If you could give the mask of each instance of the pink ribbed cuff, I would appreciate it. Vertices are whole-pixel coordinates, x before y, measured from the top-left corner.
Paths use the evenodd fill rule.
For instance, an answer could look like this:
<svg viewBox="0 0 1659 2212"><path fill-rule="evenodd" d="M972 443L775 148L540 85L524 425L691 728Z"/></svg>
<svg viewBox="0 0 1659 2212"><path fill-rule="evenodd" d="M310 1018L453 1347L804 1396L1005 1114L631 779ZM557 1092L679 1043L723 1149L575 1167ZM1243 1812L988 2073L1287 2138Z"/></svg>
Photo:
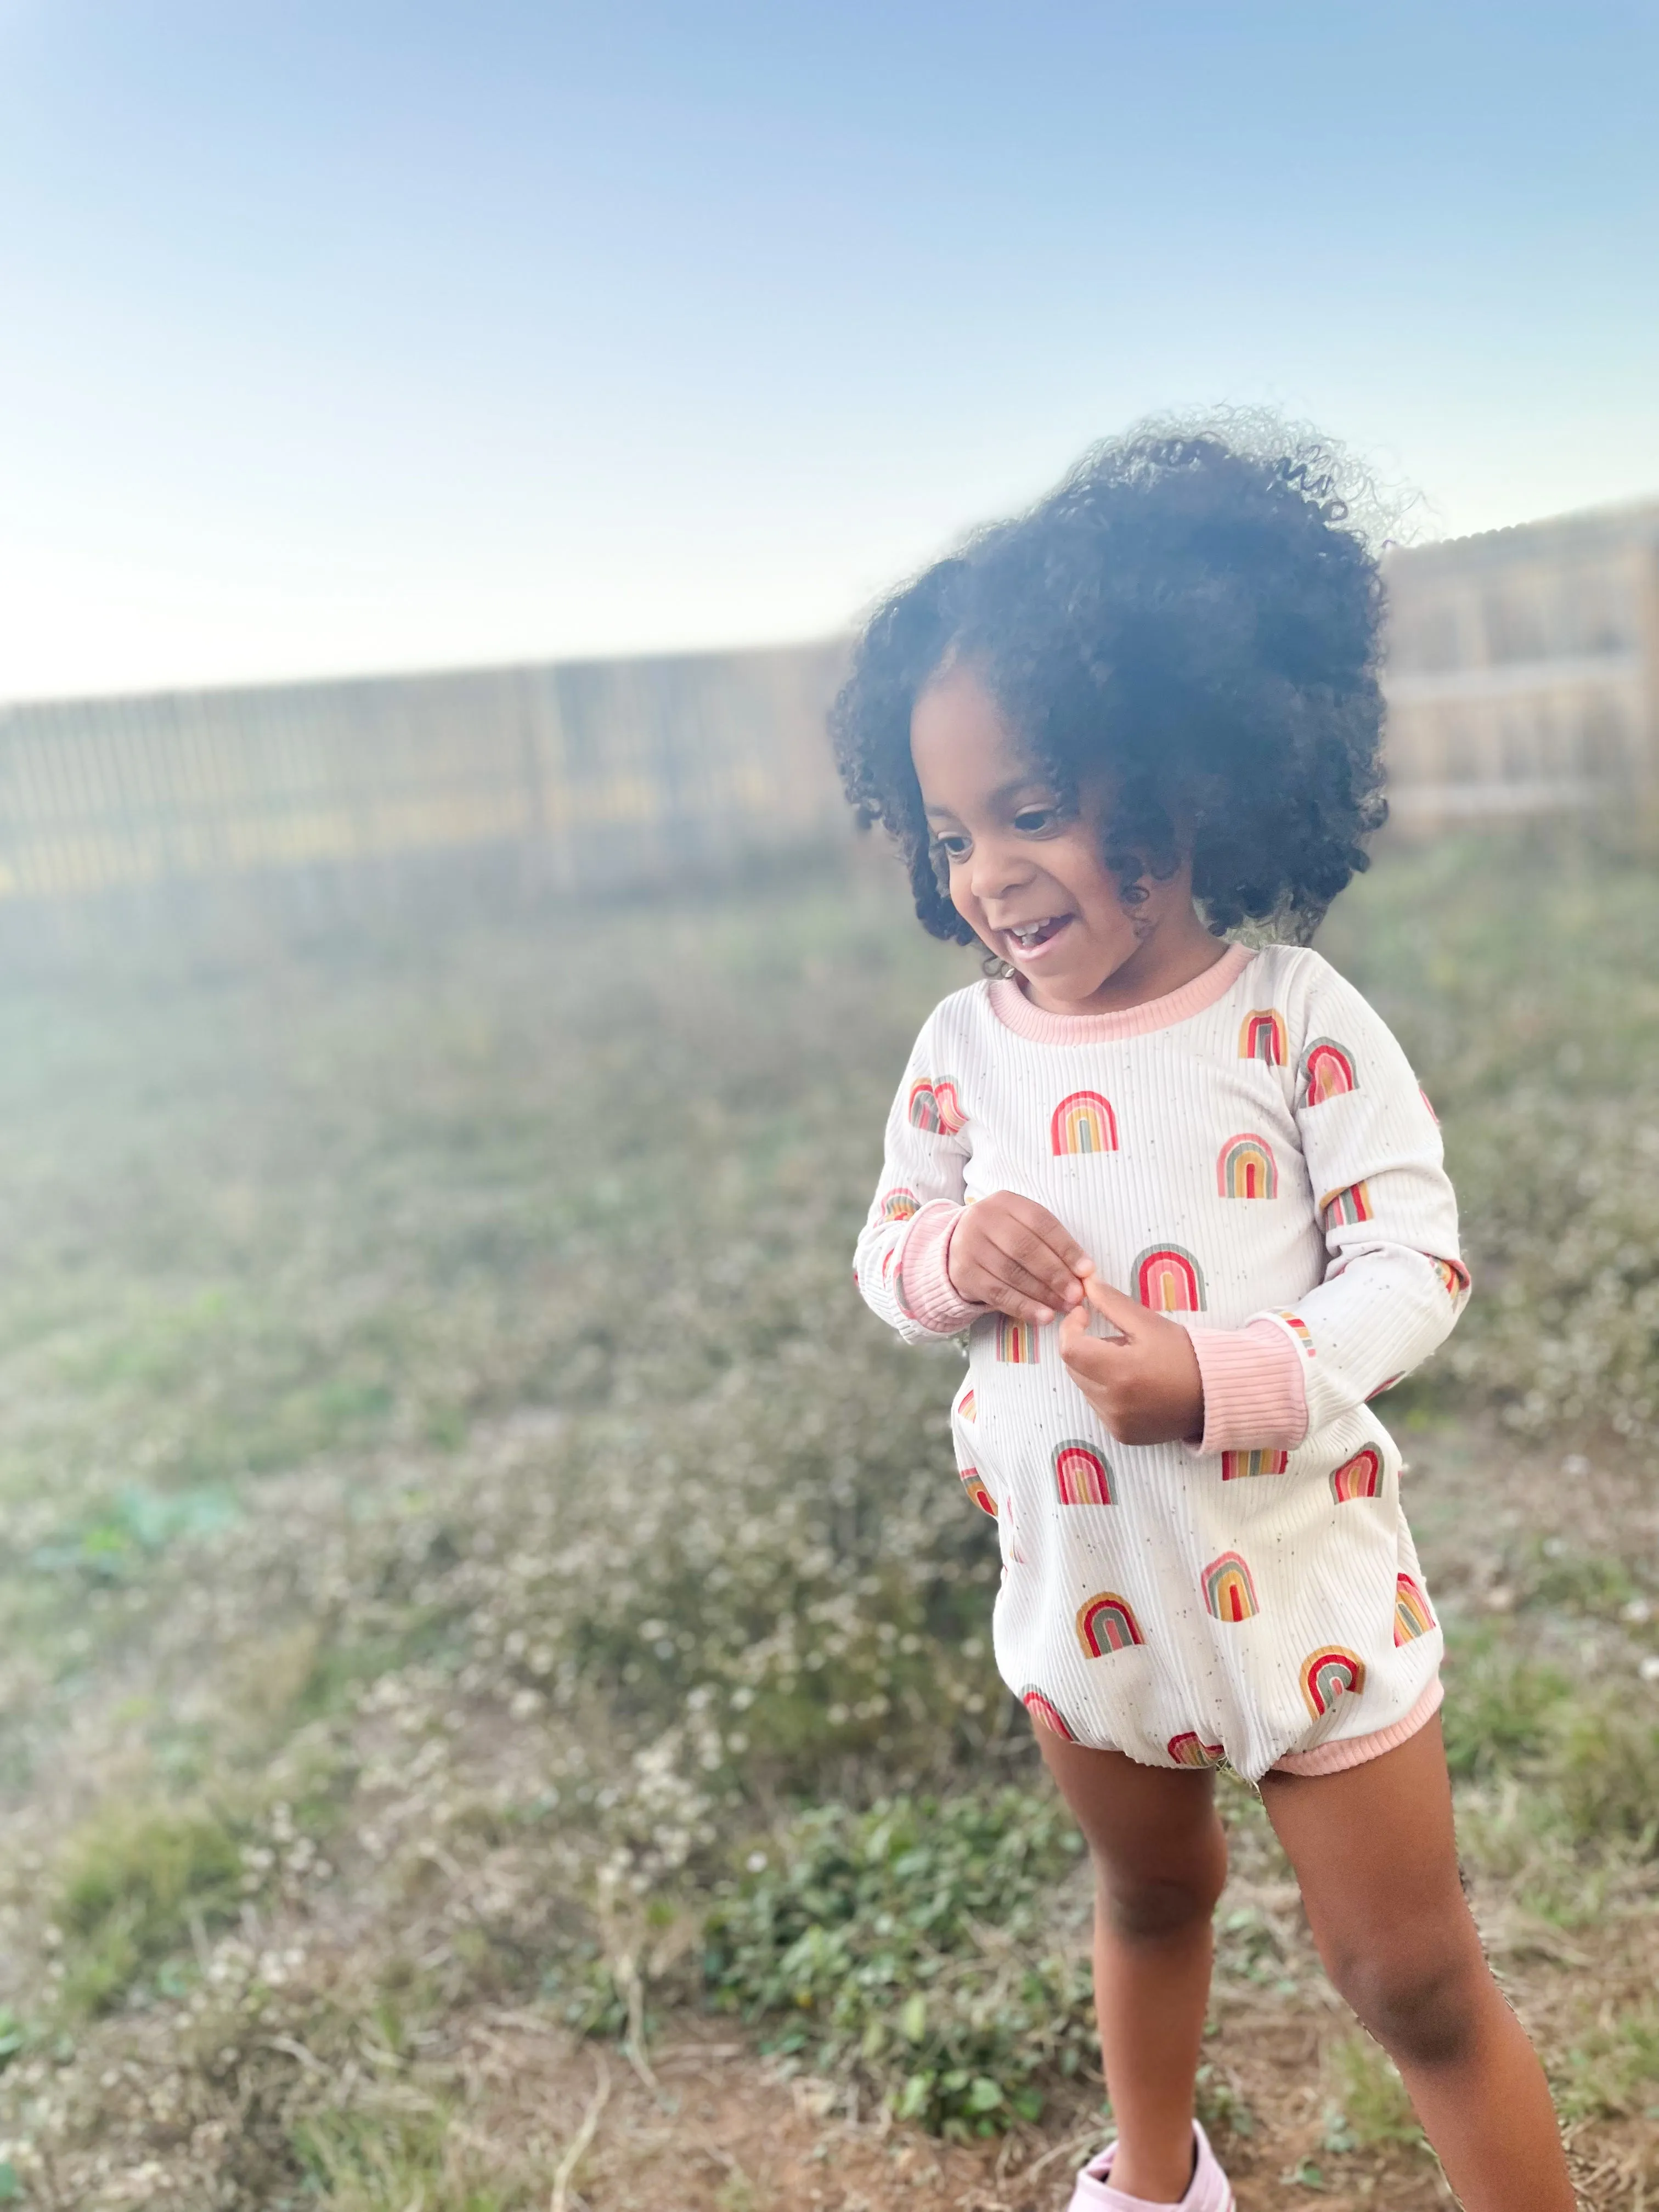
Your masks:
<svg viewBox="0 0 1659 2212"><path fill-rule="evenodd" d="M1346 1771L1380 1756L1406 1742L1432 1719L1443 1701L1443 1686L1438 1673L1406 1716L1389 1727L1357 1736L1334 1741L1303 1753L1286 1753L1270 1771L1301 1777L1316 1777Z"/></svg>
<svg viewBox="0 0 1659 2212"><path fill-rule="evenodd" d="M951 1236L965 1209L943 1199L924 1206L915 1217L900 1245L897 1261L906 1311L921 1328L939 1334L953 1334L966 1328L987 1309L962 1298L949 1279L947 1264Z"/></svg>
<svg viewBox="0 0 1659 2212"><path fill-rule="evenodd" d="M1206 1455L1240 1449L1289 1449L1301 1443L1309 1427L1301 1358L1287 1334L1270 1320L1258 1319L1239 1330L1221 1330L1186 1324L1199 1364L1204 1395L1205 1426L1196 1449Z"/></svg>

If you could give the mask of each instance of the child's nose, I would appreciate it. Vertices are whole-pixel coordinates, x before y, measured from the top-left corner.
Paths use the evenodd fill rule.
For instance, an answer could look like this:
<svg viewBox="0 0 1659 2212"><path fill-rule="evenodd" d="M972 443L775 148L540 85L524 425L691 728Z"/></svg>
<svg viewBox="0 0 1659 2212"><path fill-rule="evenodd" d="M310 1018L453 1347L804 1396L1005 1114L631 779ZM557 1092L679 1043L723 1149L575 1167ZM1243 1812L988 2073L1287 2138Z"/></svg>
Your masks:
<svg viewBox="0 0 1659 2212"><path fill-rule="evenodd" d="M970 878L972 894L981 903L990 904L1025 885L1033 872L1029 854L1017 843L995 839L975 841Z"/></svg>

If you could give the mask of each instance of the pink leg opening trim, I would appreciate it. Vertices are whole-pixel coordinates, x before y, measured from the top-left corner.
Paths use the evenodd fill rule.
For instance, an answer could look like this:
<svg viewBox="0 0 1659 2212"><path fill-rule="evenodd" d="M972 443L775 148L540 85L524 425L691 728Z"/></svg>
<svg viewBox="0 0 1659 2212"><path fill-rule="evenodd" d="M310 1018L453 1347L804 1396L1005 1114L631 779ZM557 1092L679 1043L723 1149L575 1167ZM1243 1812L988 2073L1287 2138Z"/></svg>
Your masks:
<svg viewBox="0 0 1659 2212"><path fill-rule="evenodd" d="M1443 1686L1437 1674L1407 1715L1385 1729L1323 1744L1306 1752L1287 1753L1276 1762L1271 1771L1301 1777L1317 1777L1345 1771L1382 1755L1407 1741L1426 1724L1438 1711L1443 1699Z"/></svg>

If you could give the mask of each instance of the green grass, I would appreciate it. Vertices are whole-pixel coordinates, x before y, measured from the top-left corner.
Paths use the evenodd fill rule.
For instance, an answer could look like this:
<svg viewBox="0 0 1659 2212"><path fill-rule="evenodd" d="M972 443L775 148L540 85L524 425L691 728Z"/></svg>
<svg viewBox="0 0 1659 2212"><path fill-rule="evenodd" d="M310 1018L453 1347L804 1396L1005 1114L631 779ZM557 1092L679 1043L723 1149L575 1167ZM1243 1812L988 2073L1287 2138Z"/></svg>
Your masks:
<svg viewBox="0 0 1659 2212"><path fill-rule="evenodd" d="M854 2065L886 2093L896 2113L950 2133L995 2133L1012 2118L1037 2118L1042 2108L1042 2080L1097 2063L1086 1965L1051 1950L1054 1888L1078 1872L1081 1840L1054 1799L1011 1790L934 1801L883 1800L861 1816L836 1806L805 1814L751 1853L749 1869L704 1921L703 1981L715 2004L763 2027L765 2047L827 2070Z"/></svg>
<svg viewBox="0 0 1659 2212"><path fill-rule="evenodd" d="M243 1866L238 1843L219 1818L204 1808L131 1807L117 1802L71 1835L65 1847L58 1917L64 1938L63 2002L71 2014L99 2013L122 2000L144 1972L177 1958L189 1945L193 1928L199 1938L229 1918L238 1900Z"/></svg>
<svg viewBox="0 0 1659 2212"><path fill-rule="evenodd" d="M987 1649L994 1535L961 1501L945 1421L953 1360L897 1347L859 1305L848 1275L893 1083L922 1015L975 966L917 932L892 887L828 872L732 894L230 975L14 995L0 1010L0 1141L10 1166L8 1275L0 1312L0 1779L47 1843L12 1889L25 1927L58 1915L61 1977L24 1944L0 1995L40 2037L124 2005L187 2013L201 1946L222 1966L212 2017L179 2045L204 2111L234 2095L216 2054L289 2002L232 1913L304 1929L332 1912L430 1958L428 1915L454 1931L430 2006L532 2002L550 1986L611 2033L682 2002L720 2002L795 2063L846 2075L939 2128L992 2130L1056 2091L1087 2051L1075 1928L1044 1913L1076 1858ZM1452 1345L1389 1408L1418 1431L1480 1415L1560 1455L1651 1446L1659 1395L1658 882L1637 864L1517 839L1392 854L1337 907L1325 945L1395 1024L1443 1116L1478 1293ZM1476 1616L1443 1601L1453 1650L1445 1725L1471 1867L1558 1927L1649 1893L1659 1741L1635 1662L1654 1640L1645 1550L1506 1528L1498 1501L1476 1530L1510 1609ZM437 2092L407 2125L320 2102L301 2082L259 2104L258 2202L490 2203L525 2181L454 2166ZM1283 1928L1253 1902L1222 1928L1223 1972L1242 1989L1294 1987ZM1357 2143L1393 2109L1358 2061L1338 2105ZM76 1800L102 1808L76 1829L50 1809L72 1718ZM1243 1800L1231 1814L1243 1850L1267 1851Z"/></svg>

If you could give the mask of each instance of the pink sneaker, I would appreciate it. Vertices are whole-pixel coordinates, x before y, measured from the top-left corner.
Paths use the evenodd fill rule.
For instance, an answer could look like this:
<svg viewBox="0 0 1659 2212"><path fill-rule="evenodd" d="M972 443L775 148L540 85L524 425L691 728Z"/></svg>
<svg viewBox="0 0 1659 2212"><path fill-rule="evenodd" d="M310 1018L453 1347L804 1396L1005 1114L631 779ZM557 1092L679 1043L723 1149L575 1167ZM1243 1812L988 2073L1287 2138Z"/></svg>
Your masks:
<svg viewBox="0 0 1659 2212"><path fill-rule="evenodd" d="M1236 2200L1226 2177L1217 2160L1202 2127L1194 2122L1196 2155L1193 2176L1187 2191L1176 2206L1157 2205L1113 2189L1109 2179L1116 2144L1110 2144L1078 2174L1067 2212L1235 2212Z"/></svg>

